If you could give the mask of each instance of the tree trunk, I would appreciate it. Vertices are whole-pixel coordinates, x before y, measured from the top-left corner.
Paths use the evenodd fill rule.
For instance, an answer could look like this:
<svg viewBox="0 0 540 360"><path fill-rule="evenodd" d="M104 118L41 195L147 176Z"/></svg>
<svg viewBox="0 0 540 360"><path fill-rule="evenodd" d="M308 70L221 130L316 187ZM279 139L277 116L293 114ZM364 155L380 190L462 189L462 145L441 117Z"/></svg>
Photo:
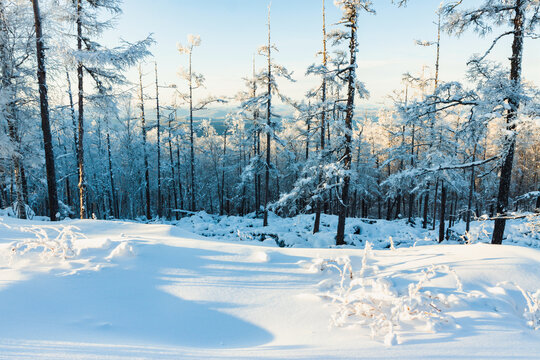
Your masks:
<svg viewBox="0 0 540 360"><path fill-rule="evenodd" d="M156 98L156 105L157 127L157 209L158 217L162 218L163 207L162 203L161 174L161 146L160 137L161 133L160 128L160 115L159 96L158 73L157 66L157 62L155 62L155 76Z"/></svg>
<svg viewBox="0 0 540 360"><path fill-rule="evenodd" d="M327 90L326 79L327 78L323 77L322 88L321 101L323 105L321 114L320 137L320 150L319 161L323 161L325 156L325 149L326 105L326 92ZM320 225L321 213L323 206L323 199L320 194L316 204L316 210L313 231L314 234L320 231ZM327 42L326 25L325 4L324 0L323 1L323 66L326 67L327 65ZM318 178L318 184L320 184L322 180L322 175L323 174L319 173Z"/></svg>
<svg viewBox="0 0 540 360"><path fill-rule="evenodd" d="M192 69L192 50L190 50L189 55L189 73L190 77L189 82L189 100L190 122L190 163L191 185L191 204L190 211L196 211L195 200L195 165L194 142L194 137L193 114L193 89L192 76L193 78Z"/></svg>
<svg viewBox="0 0 540 360"><path fill-rule="evenodd" d="M151 207L150 190L149 171L149 167L147 151L147 132L145 116L144 107L144 101L142 77L142 70L139 64L139 74L140 96L141 122L142 133L143 141L143 157L145 173L145 184L146 206L146 216L149 221L151 218Z"/></svg>
<svg viewBox="0 0 540 360"><path fill-rule="evenodd" d="M174 204L174 210L178 210L178 202L176 186L176 182L174 164L173 156L172 137L172 121L171 117L169 117L168 128L168 136L169 156L171 172L171 179L173 196ZM177 221L179 219L178 215L178 211L175 211L175 217ZM175 115L176 113L176 108L175 110Z"/></svg>
<svg viewBox="0 0 540 360"><path fill-rule="evenodd" d="M77 156L78 162L79 182L78 186L79 190L80 212L80 218L83 219L87 217L87 199L85 178L84 163L84 103L83 80L83 64L79 61L77 66L78 88L78 141ZM82 51L82 0L77 0L77 18L76 22L77 28L77 47L78 51Z"/></svg>
<svg viewBox="0 0 540 360"><path fill-rule="evenodd" d="M425 229L427 229L428 219L428 214L429 196L429 185L425 195L424 196L423 218L423 222L422 227Z"/></svg>
<svg viewBox="0 0 540 360"><path fill-rule="evenodd" d="M111 189L111 195L113 207L113 213L115 218L118 219L119 217L119 209L117 201L116 189L115 187L113 171L112 164L112 156L109 131L108 130L106 137L107 135L107 149L108 155L109 173L109 177Z"/></svg>
<svg viewBox="0 0 540 360"><path fill-rule="evenodd" d="M435 230L436 225L437 209L437 201L438 193L439 181L437 178L436 182L434 198L433 205L433 215L432 226L432 230Z"/></svg>
<svg viewBox="0 0 540 360"><path fill-rule="evenodd" d="M441 188L442 186L441 195L441 209L440 213L439 234L439 243L440 243L444 240L445 232L445 217L446 199L447 193L446 188L444 184L444 181L441 181Z"/></svg>
<svg viewBox="0 0 540 360"><path fill-rule="evenodd" d="M349 45L350 59L350 67L348 71L348 92L345 119L345 150L343 158L343 167L346 173L343 179L342 195L339 204L339 209L338 224L336 238L336 245L344 245L345 227L346 216L349 203L349 194L350 176L347 174L350 169L351 163L352 123L354 112L355 80L356 75L355 71L356 63L356 42L357 20L357 10L356 5L353 5L348 16L350 31L350 41Z"/></svg>
<svg viewBox="0 0 540 360"><path fill-rule="evenodd" d="M271 153L271 137L270 133L271 125L271 77L271 69L272 71L271 62L271 44L270 21L270 10L269 8L268 19L268 51L267 55L268 63L268 71L267 78L268 82L267 93L267 126L268 128L266 132L266 149L265 184L264 213L263 218L263 226L268 226L268 206L270 194L270 175Z"/></svg>
<svg viewBox="0 0 540 360"><path fill-rule="evenodd" d="M472 204L475 185L475 168L473 165L471 168L470 184L469 188L468 201L466 219L466 232L469 232L470 228L471 215L472 209ZM476 159L476 152L477 146L476 142L474 146L473 153L472 162L474 163Z"/></svg>
<svg viewBox="0 0 540 360"><path fill-rule="evenodd" d="M506 115L507 125L507 129L510 135L507 135L506 144L507 148L503 160L500 176L500 180L497 201L497 215L506 215L511 179L516 138L514 121L515 121L520 104L519 96L508 98L508 103L510 107ZM521 69L523 46L524 14L523 0L516 0L515 5L515 16L513 20L514 28L514 35L512 49L510 79L516 87L521 81ZM496 219L495 221L492 239L492 244L502 244L506 221L505 219Z"/></svg>
<svg viewBox="0 0 540 360"><path fill-rule="evenodd" d="M54 156L49 118L48 97L48 90L46 82L45 53L42 30L41 23L41 18L38 0L32 0L35 24L36 39L37 61L38 66L37 75L39 86L41 121L44 143L45 160L47 184L49 203L49 214L51 221L55 221L58 208L58 204L55 169Z"/></svg>

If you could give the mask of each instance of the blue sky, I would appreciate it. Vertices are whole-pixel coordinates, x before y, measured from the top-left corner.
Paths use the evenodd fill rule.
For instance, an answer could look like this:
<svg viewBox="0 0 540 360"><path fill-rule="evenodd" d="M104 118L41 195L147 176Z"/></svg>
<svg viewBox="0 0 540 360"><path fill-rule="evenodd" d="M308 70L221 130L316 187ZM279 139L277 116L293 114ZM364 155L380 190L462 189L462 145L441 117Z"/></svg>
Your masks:
<svg viewBox="0 0 540 360"><path fill-rule="evenodd" d="M182 91L186 86L177 75L178 68L187 64L187 57L178 53L175 46L179 42L185 42L187 34L199 34L202 39L201 47L196 48L193 58L195 71L205 74L207 88L199 91L200 97L210 94L221 96L232 96L243 87L242 77L250 74L253 55L258 47L266 42L266 21L268 0L125 0L123 6L124 14L118 19L117 28L104 34L105 43L113 46L119 37L131 41L143 38L152 32L157 43L152 50L159 67L160 84L176 83ZM435 12L439 4L438 0L412 0L406 8L399 8L391 4L390 0L375 1L376 15L362 14L359 19L359 64L358 77L365 82L372 98L366 103L377 105L386 101L386 96L401 87L402 74L406 72L417 74L422 71L422 65L429 65L426 74L433 71L435 58L435 49L414 45L414 39L434 40L436 36ZM271 9L272 17L272 41L280 50L275 56L275 61L293 71L297 82L293 84L283 84L282 91L291 97L300 98L318 80L304 77L305 69L310 64L321 60L315 55L321 48L321 0L273 0ZM440 75L442 80L464 80L465 64L471 54L481 52L488 48L494 36L481 39L475 34L468 32L458 40L443 33L441 47L441 62ZM523 76L539 85L540 80L540 41L528 40L525 45ZM491 58L507 63L510 47L508 42L501 42ZM340 13L331 0L326 0L327 20L329 27L338 21ZM148 84L153 81L153 65L149 61L144 67ZM263 57L257 56L258 67L263 66ZM135 72L131 70L129 78L135 81Z"/></svg>

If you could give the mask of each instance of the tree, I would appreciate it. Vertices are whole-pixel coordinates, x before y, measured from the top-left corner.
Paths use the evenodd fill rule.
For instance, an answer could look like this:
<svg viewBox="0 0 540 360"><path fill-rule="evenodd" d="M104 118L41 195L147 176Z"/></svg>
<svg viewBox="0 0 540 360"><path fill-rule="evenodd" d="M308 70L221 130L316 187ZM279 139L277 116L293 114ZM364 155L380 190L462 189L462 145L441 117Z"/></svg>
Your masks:
<svg viewBox="0 0 540 360"><path fill-rule="evenodd" d="M336 38L337 40L346 39L349 41L349 66L346 70L347 96L345 113L344 134L342 165L343 170L342 181L342 192L339 204L339 211L337 232L336 239L336 245L344 245L345 225L345 221L349 205L349 196L350 176L349 171L351 167L352 156L351 155L352 133L352 124L354 112L354 105L355 91L358 90L360 96L366 96L367 92L362 83L357 81L356 77L357 29L358 11L363 10L369 13L374 13L371 1L361 0L336 0L336 5L340 7L343 13L341 23L350 29L349 33L339 33Z"/></svg>
<svg viewBox="0 0 540 360"><path fill-rule="evenodd" d="M190 196L190 211L196 211L196 189L195 166L195 147L194 134L193 113L204 109L210 104L214 102L224 102L224 100L211 97L206 98L194 104L193 91L204 86L204 75L194 72L192 68L192 56L194 47L200 46L201 42L200 36L190 34L188 36L187 47L180 44L177 45L179 53L188 55L188 71L183 70L180 74L188 83L189 92L186 94L180 94L184 100L188 101L189 105L189 120L190 142L190 179L191 183Z"/></svg>
<svg viewBox="0 0 540 360"><path fill-rule="evenodd" d="M280 142L276 134L278 125L276 119L278 116L272 112L272 98L274 94L279 96L283 101L290 102L284 95L280 93L276 80L277 76L293 82L292 75L285 67L278 65L273 61L272 54L272 50L277 51L277 47L271 42L270 6L269 5L267 26L268 32L267 45L259 47L258 53L266 58L266 69L262 70L255 76L254 89L256 89L256 83L266 90L266 91L258 95L253 91L254 96L244 101L241 106L246 110L252 110L257 114L258 109L265 108L266 116L266 123L260 131L266 134L265 163L264 161L265 174L264 197L263 204L264 209L263 220L263 226L268 226L268 214L270 203L270 172L276 169L272 165L271 158L272 148L271 144L272 140Z"/></svg>
<svg viewBox="0 0 540 360"><path fill-rule="evenodd" d="M84 103L85 99L84 90L84 75L86 71L95 81L96 86L101 93L108 91L111 85L125 82L122 72L136 64L142 59L150 55L148 48L154 41L150 36L143 40L133 43L123 41L122 46L111 49L106 48L89 38L90 35L98 35L111 25L113 19L102 21L98 19L102 11L115 15L121 15L120 0L97 1L93 0L74 0L77 45L76 50L71 53L77 65L78 101L78 129L77 146L79 185L80 218L87 218L87 199L84 154Z"/></svg>
<svg viewBox="0 0 540 360"><path fill-rule="evenodd" d="M45 57L45 52L39 4L39 0L32 0L34 16L36 39L37 73L39 87L40 101L41 124L43 135L43 140L45 153L46 173L48 193L49 213L51 221L55 221L58 208L56 181L56 177L52 139L49 118L48 92L46 80Z"/></svg>
<svg viewBox="0 0 540 360"><path fill-rule="evenodd" d="M467 28L471 27L483 37L492 31L492 24L500 25L505 23L510 25L511 29L497 36L490 47L483 56L472 60L474 62L480 62L488 55L499 40L506 36L512 36L512 54L510 58L509 84L513 90L505 100L508 105L506 112L507 133L504 143L504 151L499 180L499 186L496 209L500 219L496 219L492 239L492 244L502 244L506 221L505 216L508 209L508 202L516 141L516 122L522 100L520 95L522 84L521 73L524 37L538 37L535 31L540 21L538 14L540 5L537 0L486 0L484 3L472 9L464 10L460 8L462 1L455 4L446 5L443 10L448 19L446 25L448 31L460 35Z"/></svg>
<svg viewBox="0 0 540 360"><path fill-rule="evenodd" d="M326 78L323 76L321 87L321 101L322 107L320 115L320 134L319 155L321 158L325 156L325 140L326 118L327 83ZM327 67L327 60L328 56L327 51L327 43L326 20L325 1L323 0L322 7L322 13L323 21L322 28L323 38L322 61L322 67ZM316 208L313 230L313 234L319 232L321 214L323 206L323 199L317 199ZM319 184L322 176L319 172Z"/></svg>
<svg viewBox="0 0 540 360"><path fill-rule="evenodd" d="M33 36L30 24L30 19L27 15L28 8L24 5L9 1L0 1L0 119L7 128L7 138L2 139L2 152L11 159L13 172L16 197L14 208L17 218L26 219L27 215L26 211L24 186L23 145L21 137L23 133L23 119L29 115L24 115L22 109L27 101L26 93L31 93L28 81L31 68L27 60L30 58L31 45ZM50 217L54 219L56 211Z"/></svg>

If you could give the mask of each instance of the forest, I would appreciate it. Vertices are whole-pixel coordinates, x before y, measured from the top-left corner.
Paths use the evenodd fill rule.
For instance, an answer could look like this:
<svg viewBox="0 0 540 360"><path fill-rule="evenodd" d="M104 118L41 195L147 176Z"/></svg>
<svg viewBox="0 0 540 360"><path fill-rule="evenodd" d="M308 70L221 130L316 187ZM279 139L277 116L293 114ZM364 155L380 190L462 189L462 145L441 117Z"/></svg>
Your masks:
<svg viewBox="0 0 540 360"><path fill-rule="evenodd" d="M432 10L438 33L425 35L432 41L416 41L434 53L430 70L403 74L400 88L389 94L391 105L364 110L371 94L357 66L359 57L365 57L358 42L358 24L364 16L376 16L377 4L362 0L335 0L342 15L338 22L326 23L324 0L319 14L320 32L311 35L320 39L319 61L305 69L306 75L318 79L318 85L298 100L280 90L284 82L295 82L295 75L274 60L279 45L272 42L273 25L270 6L266 20L267 37L262 39L243 89L232 89L223 97L205 94L205 76L197 72L197 62L191 58L204 44L198 35L179 34L178 63L184 66L176 81L165 84L159 77L159 65L150 52L156 45L152 35L135 42L122 41L112 49L99 43L101 34L115 27L114 19L122 13L122 3L117 0L38 1L0 0L0 208L9 208L13 216L23 219L46 215L53 221L67 218L130 219L139 221L176 220L200 211L220 215L255 216L268 225L270 212L282 217L315 214L311 232L319 232L321 214L338 215L335 244L345 244L345 218L407 219L410 224L438 230L439 241L449 238L452 225L459 221L469 222L482 217L496 222L491 243L503 242L506 221L540 208L540 92L533 81L522 77L523 44L538 40L539 0L476 1L466 7L463 1L441 3ZM465 82L439 80L441 33L457 37L470 29L480 38L489 38L492 44L469 57ZM498 62L489 58L492 50L504 44L508 61ZM204 116L209 109L224 109L221 117ZM138 70L138 81L129 81L125 72ZM160 99L160 91L173 91L174 97ZM395 7L407 7L407 0L394 1Z"/></svg>

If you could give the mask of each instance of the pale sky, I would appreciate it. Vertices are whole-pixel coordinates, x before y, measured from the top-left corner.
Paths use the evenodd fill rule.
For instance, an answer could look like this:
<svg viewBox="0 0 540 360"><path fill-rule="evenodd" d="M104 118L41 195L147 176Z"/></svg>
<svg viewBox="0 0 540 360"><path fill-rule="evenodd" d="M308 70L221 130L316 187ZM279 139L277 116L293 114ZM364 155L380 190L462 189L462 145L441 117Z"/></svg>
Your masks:
<svg viewBox="0 0 540 360"><path fill-rule="evenodd" d="M123 12L115 29L104 34L104 42L109 45L114 45L119 37L129 41L142 39L152 32L157 43L151 49L159 65L160 84L178 84L180 90L185 92L186 84L176 75L180 66L187 66L187 56L179 54L176 46L177 42L185 43L188 34L199 34L202 39L202 45L194 50L193 61L194 70L203 74L206 79L206 89L200 90L199 95L231 96L244 87L243 78L251 73L252 56L266 41L267 0L124 0ZM391 4L391 0L375 0L376 15L361 14L359 18L359 61L358 78L365 82L372 98L361 102L365 105L381 105L393 90L400 89L402 74L408 72L419 75L424 64L430 66L425 73L433 72L435 59L435 48L415 46L414 40L436 40L435 12L439 4L439 0L411 0L407 8L399 8ZM286 95L298 99L320 80L303 76L308 65L321 60L316 54L321 48L322 0L272 0L272 41L280 50L274 57L276 62L294 72L295 84L283 84L282 90ZM464 80L467 59L474 53L483 53L489 46L495 35L491 35L480 41L477 35L470 31L459 39L443 34L441 41L441 55L440 74L441 80ZM540 86L540 41L526 39L524 56L523 77ZM491 58L507 64L510 53L510 41L504 41L497 46ZM326 0L328 29L339 20L340 13L331 0ZM144 67L147 84L153 82L153 59L149 59ZM256 56L257 68L263 67L264 58ZM135 70L128 73L131 80L136 81ZM479 0L469 0L471 5Z"/></svg>

